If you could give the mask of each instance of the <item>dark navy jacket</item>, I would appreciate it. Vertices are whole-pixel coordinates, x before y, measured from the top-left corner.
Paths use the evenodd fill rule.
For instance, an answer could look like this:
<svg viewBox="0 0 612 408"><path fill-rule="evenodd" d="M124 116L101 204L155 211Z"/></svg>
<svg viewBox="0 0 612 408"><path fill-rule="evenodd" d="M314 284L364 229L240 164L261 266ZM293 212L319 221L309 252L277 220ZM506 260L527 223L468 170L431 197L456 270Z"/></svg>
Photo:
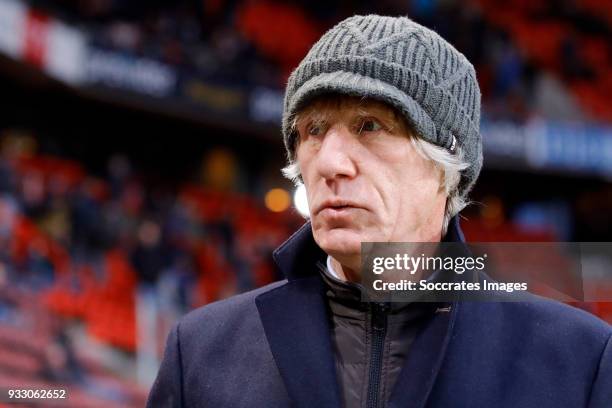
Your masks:
<svg viewBox="0 0 612 408"><path fill-rule="evenodd" d="M275 260L288 279L195 310L180 320L169 335L164 358L157 378L149 396L148 407L245 407L260 408L283 407L342 407L335 369L323 283L314 262L325 255L314 242L310 225L306 224L274 253ZM534 301L512 302L454 302L449 313L437 313L422 330L413 343L388 403L388 407L490 408L495 407L530 408L612 408L612 327L587 313L563 304L534 297ZM463 241L456 217L448 228L447 240Z"/></svg>

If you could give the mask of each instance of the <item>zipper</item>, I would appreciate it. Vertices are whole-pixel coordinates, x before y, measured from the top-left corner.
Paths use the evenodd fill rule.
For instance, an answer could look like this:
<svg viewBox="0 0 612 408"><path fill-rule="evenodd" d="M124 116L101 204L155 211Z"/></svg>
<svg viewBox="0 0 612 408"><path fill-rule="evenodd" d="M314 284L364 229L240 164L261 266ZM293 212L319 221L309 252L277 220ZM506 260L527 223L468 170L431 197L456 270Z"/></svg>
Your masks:
<svg viewBox="0 0 612 408"><path fill-rule="evenodd" d="M389 305L385 303L370 303L372 337L371 350L371 363L369 372L368 385L367 402L366 406L369 408L377 408L382 405L380 399L380 390L385 337L387 329L387 313L389 309Z"/></svg>

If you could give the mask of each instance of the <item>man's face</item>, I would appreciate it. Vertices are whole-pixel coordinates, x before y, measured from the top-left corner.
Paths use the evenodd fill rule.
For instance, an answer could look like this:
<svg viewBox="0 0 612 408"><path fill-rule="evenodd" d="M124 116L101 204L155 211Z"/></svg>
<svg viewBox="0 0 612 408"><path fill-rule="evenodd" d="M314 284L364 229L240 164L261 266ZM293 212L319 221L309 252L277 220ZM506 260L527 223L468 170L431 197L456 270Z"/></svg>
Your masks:
<svg viewBox="0 0 612 408"><path fill-rule="evenodd" d="M441 187L441 171L418 153L410 140L412 136L404 121L387 105L376 101L363 101L357 98L343 98L335 100L317 100L299 113L297 124L299 135L296 150L297 160L307 192L314 238L319 246L343 265L355 270L359 269L361 242L418 242L439 240L447 195Z"/></svg>

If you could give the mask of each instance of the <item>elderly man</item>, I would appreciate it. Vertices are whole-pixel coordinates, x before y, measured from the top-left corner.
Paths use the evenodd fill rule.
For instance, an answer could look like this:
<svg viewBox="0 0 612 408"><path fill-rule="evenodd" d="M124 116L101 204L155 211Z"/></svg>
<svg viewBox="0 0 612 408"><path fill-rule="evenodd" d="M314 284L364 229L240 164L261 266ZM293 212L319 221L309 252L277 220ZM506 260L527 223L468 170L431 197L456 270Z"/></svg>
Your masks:
<svg viewBox="0 0 612 408"><path fill-rule="evenodd" d="M360 250L362 242L463 242L457 216L466 204L466 196L480 172L482 157L479 129L480 95L473 66L455 49L435 33L407 19L369 15L349 18L328 31L314 46L288 80L282 129L290 162L284 174L306 186L311 220L275 251L274 257L286 280L203 307L184 317L170 334L162 366L149 397L149 407L562 407L612 407L612 329L600 320L575 309L550 301L518 302L378 303L361 301Z"/></svg>

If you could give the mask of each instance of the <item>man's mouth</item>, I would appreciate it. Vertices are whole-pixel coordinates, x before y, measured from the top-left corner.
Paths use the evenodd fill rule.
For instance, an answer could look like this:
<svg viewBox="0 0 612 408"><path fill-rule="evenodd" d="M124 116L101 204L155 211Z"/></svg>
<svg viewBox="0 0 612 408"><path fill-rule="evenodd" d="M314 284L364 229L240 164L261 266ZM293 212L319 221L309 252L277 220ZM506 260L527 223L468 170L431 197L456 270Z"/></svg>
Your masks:
<svg viewBox="0 0 612 408"><path fill-rule="evenodd" d="M364 207L354 202L346 200L337 199L333 200L328 200L319 205L313 214L317 215L321 213L325 213L331 215L338 215L350 212L350 211L359 209L363 209Z"/></svg>

